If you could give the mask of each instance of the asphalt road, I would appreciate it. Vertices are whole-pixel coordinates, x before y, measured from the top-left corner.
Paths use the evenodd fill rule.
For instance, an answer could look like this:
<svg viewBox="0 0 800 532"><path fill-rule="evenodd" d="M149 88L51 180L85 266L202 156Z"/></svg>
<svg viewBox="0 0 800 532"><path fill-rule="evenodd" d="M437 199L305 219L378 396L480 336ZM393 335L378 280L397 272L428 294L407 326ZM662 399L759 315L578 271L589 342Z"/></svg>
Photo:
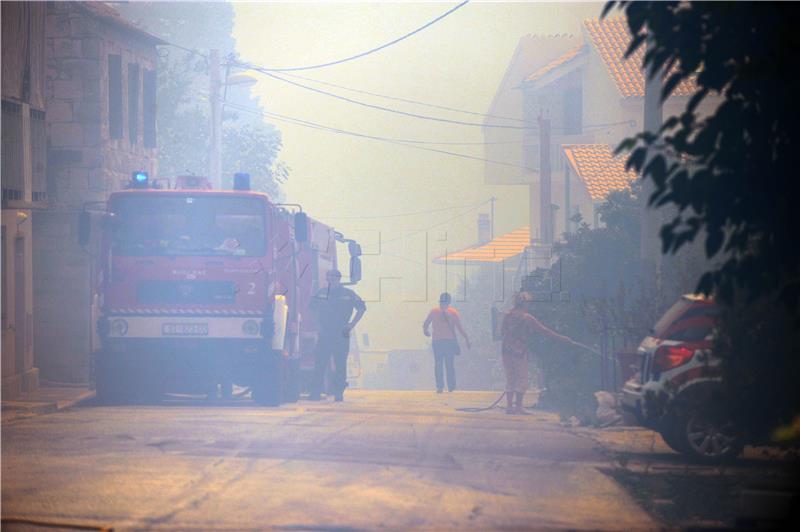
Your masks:
<svg viewBox="0 0 800 532"><path fill-rule="evenodd" d="M537 529L548 528L630 530L658 527L613 479L597 470L608 463L593 441L562 428L554 416L543 413L512 417L499 411L471 413L457 409L491 404L496 394L465 392L438 395L432 392L384 392L350 391L344 403L300 403L272 409L258 407L247 400L209 404L203 400L174 401L154 406L108 407L86 406L2 425L2 517L20 517L50 522L112 526L116 529L201 529L356 530Z"/></svg>

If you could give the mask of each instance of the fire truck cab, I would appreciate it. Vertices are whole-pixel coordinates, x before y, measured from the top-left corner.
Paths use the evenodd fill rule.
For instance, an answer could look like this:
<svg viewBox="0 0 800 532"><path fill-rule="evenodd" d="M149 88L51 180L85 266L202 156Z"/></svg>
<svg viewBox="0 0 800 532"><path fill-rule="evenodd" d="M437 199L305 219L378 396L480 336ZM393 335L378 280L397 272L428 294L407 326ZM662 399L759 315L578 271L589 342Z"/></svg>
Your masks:
<svg viewBox="0 0 800 532"><path fill-rule="evenodd" d="M336 242L346 243L350 253L351 285L360 279L360 247L326 225L308 217L298 205L276 204L265 194L249 190L249 176L237 174L233 190L212 190L204 177L178 178L176 187L154 188L147 175L136 171L127 190L112 193L99 216L85 209L80 218L80 242L96 252L92 317L96 327L92 356L96 391L101 403L116 403L158 400L166 392L215 394L219 384L225 396L234 384L250 387L253 399L268 406L296 400L304 384L303 372L313 369L313 354L317 339L315 317L307 310L314 293L324 285L327 271L338 267Z"/></svg>

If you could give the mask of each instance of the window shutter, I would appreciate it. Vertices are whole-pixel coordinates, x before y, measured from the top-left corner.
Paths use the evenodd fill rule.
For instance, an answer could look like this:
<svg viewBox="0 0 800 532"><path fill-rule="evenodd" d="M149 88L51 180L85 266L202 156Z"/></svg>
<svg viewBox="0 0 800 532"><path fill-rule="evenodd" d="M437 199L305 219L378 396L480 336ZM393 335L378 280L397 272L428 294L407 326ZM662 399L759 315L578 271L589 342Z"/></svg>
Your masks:
<svg viewBox="0 0 800 532"><path fill-rule="evenodd" d="M144 119L143 134L143 140L145 148L153 148L157 146L156 139L156 72L153 70L145 69L143 72L143 115Z"/></svg>
<svg viewBox="0 0 800 532"><path fill-rule="evenodd" d="M109 85L108 96L108 106L109 134L111 139L118 139L123 137L123 117L121 57L120 55L110 54L108 57L108 81Z"/></svg>
<svg viewBox="0 0 800 532"><path fill-rule="evenodd" d="M128 114L129 136L131 144L136 144L138 140L139 108L139 65L135 63L129 63L128 68Z"/></svg>

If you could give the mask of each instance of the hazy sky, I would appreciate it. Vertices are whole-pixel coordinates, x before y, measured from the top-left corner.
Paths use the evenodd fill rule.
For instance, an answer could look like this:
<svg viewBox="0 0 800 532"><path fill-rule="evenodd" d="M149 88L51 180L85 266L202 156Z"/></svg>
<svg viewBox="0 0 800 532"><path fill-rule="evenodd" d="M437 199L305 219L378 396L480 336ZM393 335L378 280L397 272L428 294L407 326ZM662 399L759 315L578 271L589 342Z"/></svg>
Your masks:
<svg viewBox="0 0 800 532"><path fill-rule="evenodd" d="M440 290L456 290L457 275L445 275L441 266L431 264L432 257L475 243L477 212L488 212L488 205L478 209L463 208L416 215L376 218L396 214L472 205L496 195L496 235L527 224L528 195L525 187L484 185L484 163L387 143L340 135L274 120L284 136L281 158L292 170L285 190L289 201L301 203L309 213L362 242L365 253L377 253L378 232L383 243L380 256L364 257L364 281L356 288L370 306L359 333L369 332L373 348L413 348L427 345L419 326ZM347 63L296 74L352 88L486 113L520 37L527 34L579 33L581 19L598 16L603 4L473 2L409 39L374 54ZM237 49L243 60L269 67L290 67L317 64L350 56L392 40L424 24L458 3L254 3L235 3ZM253 90L267 111L368 135L429 141L482 142L481 128L426 121L362 107L303 90L262 76ZM481 117L471 117L314 85L354 99L415 113L479 122ZM483 157L483 146L429 146L435 148ZM420 231L438 224L432 231Z"/></svg>

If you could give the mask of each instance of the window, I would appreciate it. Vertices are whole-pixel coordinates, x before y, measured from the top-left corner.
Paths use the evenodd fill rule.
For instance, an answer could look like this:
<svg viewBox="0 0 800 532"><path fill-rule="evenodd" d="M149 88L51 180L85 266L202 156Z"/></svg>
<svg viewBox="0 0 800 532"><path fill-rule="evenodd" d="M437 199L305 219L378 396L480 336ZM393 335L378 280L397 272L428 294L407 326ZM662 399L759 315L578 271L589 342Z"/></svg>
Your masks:
<svg viewBox="0 0 800 532"><path fill-rule="evenodd" d="M145 69L143 72L143 116L144 120L143 133L143 139L144 147L148 148L152 148L156 147L156 74L154 70Z"/></svg>
<svg viewBox="0 0 800 532"><path fill-rule="evenodd" d="M24 165L23 152L22 123L22 105L8 100L2 100L2 166L1 170L2 176L2 197L3 201L12 200L21 200L23 196L23 169Z"/></svg>
<svg viewBox="0 0 800 532"><path fill-rule="evenodd" d="M47 197L46 162L47 142L46 137L45 112L34 109L30 109L31 139L32 177L32 200L36 202L46 201Z"/></svg>
<svg viewBox="0 0 800 532"><path fill-rule="evenodd" d="M123 118L121 57L120 55L110 54L108 57L108 78L109 82L108 95L108 106L109 134L111 139L119 139L123 137Z"/></svg>
<svg viewBox="0 0 800 532"><path fill-rule="evenodd" d="M570 135L582 133L582 88L578 86L566 90L563 95L564 123L564 133Z"/></svg>
<svg viewBox="0 0 800 532"><path fill-rule="evenodd" d="M136 144L138 140L139 108L139 65L131 62L128 66L128 114L129 136L131 144Z"/></svg>
<svg viewBox="0 0 800 532"><path fill-rule="evenodd" d="M112 251L117 256L263 256L266 252L266 237L264 207L258 200L234 197L228 198L183 196L137 197L120 198L112 207L118 221L114 227Z"/></svg>

